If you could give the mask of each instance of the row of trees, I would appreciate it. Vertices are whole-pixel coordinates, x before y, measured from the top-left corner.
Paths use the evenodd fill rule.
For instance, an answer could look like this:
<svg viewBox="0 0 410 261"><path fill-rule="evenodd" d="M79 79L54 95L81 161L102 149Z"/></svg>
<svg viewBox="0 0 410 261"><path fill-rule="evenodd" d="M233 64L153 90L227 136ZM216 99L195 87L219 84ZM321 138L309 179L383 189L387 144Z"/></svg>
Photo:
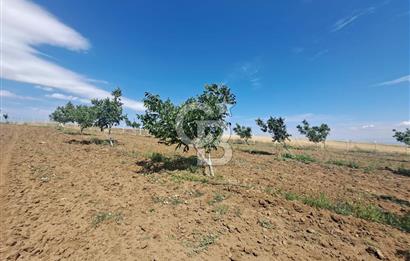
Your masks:
<svg viewBox="0 0 410 261"><path fill-rule="evenodd" d="M83 105L73 105L70 101L64 106L60 106L52 113L50 115L50 120L63 124L70 123L75 123L79 125L81 134L83 130L90 127L97 127L102 131L108 128L108 133L110 145L113 146L111 131L113 127L119 125L121 121L125 120L131 127L136 127L139 125L128 120L127 116L123 114L123 111L121 99L122 94L121 90L118 88L112 92L112 97L108 97L104 99L95 99L91 100L91 106Z"/></svg>
<svg viewBox="0 0 410 261"><path fill-rule="evenodd" d="M146 93L143 101L146 109L144 114L137 115L144 129L148 130L150 134L159 139L159 142L168 145L176 145L177 149L182 147L184 152L188 151L191 145L201 154L203 161L207 153L209 159L204 161L209 167L211 174L213 174L212 162L210 155L213 150L217 150L224 131L231 125L227 119L229 115L228 107L236 104L236 97L227 86L214 84L206 85L203 93L195 97L191 97L178 106L169 100L163 100L157 95ZM112 146L111 129L123 120L129 127L140 128L141 124L130 120L123 113L121 98L122 94L120 88L112 91L112 97L103 99L92 99L92 106L80 105L75 106L70 101L64 106L60 106L50 115L50 119L63 124L70 122L77 123L80 127L81 132L87 127L98 127L102 131L108 129L109 140ZM285 145L291 136L288 132L283 118L270 117L266 122L257 118L256 123L262 131L271 135L273 142ZM297 126L298 131L307 137L309 141L316 143L325 142L330 132L330 128L326 123L318 126L312 126L304 119L301 124ZM233 129L247 144L252 135L252 128L236 124ZM394 130L394 137L400 142L410 145L410 130L406 129L405 133Z"/></svg>
<svg viewBox="0 0 410 261"><path fill-rule="evenodd" d="M256 123L260 128L263 132L268 133L272 136L272 141L282 144L286 147L286 141L290 139L291 135L287 131L285 123L285 119L280 117L278 118L271 117L265 122L258 118L256 121ZM326 124L322 124L319 126L311 126L306 120L302 120L302 125L298 125L297 128L301 134L306 136L309 141L316 143L322 142L325 144L326 139L330 132L330 127ZM236 134L248 144L248 140L252 137L252 131L250 127L247 127L236 124L236 127L233 129Z"/></svg>

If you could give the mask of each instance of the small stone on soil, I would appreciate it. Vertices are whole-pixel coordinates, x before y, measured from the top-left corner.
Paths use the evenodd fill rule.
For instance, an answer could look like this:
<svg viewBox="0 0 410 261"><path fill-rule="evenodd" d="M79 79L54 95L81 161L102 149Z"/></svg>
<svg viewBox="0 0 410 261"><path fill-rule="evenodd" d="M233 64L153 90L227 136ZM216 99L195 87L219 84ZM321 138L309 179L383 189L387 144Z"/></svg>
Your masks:
<svg viewBox="0 0 410 261"><path fill-rule="evenodd" d="M372 246L370 246L366 248L366 251L370 254L378 258L379 259L383 259L385 258L381 251L379 249Z"/></svg>

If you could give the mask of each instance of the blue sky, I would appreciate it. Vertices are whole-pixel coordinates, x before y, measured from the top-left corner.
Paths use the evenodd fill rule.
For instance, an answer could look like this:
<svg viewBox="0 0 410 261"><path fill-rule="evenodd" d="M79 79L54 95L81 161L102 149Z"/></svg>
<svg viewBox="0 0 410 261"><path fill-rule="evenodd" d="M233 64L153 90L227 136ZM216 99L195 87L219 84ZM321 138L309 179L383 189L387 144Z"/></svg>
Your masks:
<svg viewBox="0 0 410 261"><path fill-rule="evenodd" d="M238 104L232 109L232 122L249 125L259 134L253 120L258 117L281 116L286 118L290 132L297 136L295 126L305 118L315 124L326 122L333 129L330 139L393 142L391 128L403 129L410 126L410 9L408 0L356 0L232 1L105 1L31 0L2 1L2 20L3 34L2 57L1 108L16 120L46 120L53 109L71 99L77 103L86 103L92 97L105 97L116 85L123 89L127 114L132 115L143 109L140 101L147 90L178 102L201 92L205 83L224 83L231 87L237 97Z"/></svg>

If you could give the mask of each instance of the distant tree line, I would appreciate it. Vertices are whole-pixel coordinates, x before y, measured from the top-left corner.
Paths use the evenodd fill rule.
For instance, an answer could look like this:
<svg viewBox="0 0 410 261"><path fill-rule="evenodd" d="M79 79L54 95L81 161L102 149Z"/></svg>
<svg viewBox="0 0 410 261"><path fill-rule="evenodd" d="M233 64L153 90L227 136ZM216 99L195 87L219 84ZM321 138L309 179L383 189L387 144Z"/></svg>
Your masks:
<svg viewBox="0 0 410 261"><path fill-rule="evenodd" d="M103 131L106 129L108 130L109 141L111 146L113 145L111 134L112 127L119 125L121 121L125 120L126 124L134 128L139 127L138 123L129 121L126 115L123 114L123 111L121 99L122 94L121 90L118 88L111 93L113 97L108 97L104 99L91 99L91 106L83 105L75 105L71 102L69 102L64 106L57 107L55 111L50 114L50 119L61 124L71 123L75 123L79 125L81 134L83 130L90 127L96 127Z"/></svg>

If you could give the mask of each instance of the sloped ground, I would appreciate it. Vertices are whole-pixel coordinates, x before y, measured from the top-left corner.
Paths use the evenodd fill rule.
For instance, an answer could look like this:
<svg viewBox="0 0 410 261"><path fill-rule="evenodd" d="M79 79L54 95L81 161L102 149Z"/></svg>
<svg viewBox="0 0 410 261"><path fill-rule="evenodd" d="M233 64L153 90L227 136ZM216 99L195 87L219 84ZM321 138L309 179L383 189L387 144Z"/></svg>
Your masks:
<svg viewBox="0 0 410 261"><path fill-rule="evenodd" d="M312 160L298 157L278 158L273 147L267 144L253 146L235 145L234 158L228 165L216 167L217 178L206 178L192 164L192 153L184 155L156 142L153 138L119 133L114 136L119 142L113 149L104 143L104 135L97 133L81 136L47 127L0 125L2 155L1 224L0 260L264 260L370 260L374 259L409 260L410 236L403 222L398 226L378 223L379 219L366 212L359 218L353 213L338 214L330 207L322 207L335 202L343 202L364 207L370 204L397 217L403 217L410 211L410 177L394 170L410 168L410 159L407 155L373 153L368 151L352 152L295 148L290 150L291 155L308 155ZM306 198L322 200L311 204ZM152 156L153 151L162 154Z"/></svg>

